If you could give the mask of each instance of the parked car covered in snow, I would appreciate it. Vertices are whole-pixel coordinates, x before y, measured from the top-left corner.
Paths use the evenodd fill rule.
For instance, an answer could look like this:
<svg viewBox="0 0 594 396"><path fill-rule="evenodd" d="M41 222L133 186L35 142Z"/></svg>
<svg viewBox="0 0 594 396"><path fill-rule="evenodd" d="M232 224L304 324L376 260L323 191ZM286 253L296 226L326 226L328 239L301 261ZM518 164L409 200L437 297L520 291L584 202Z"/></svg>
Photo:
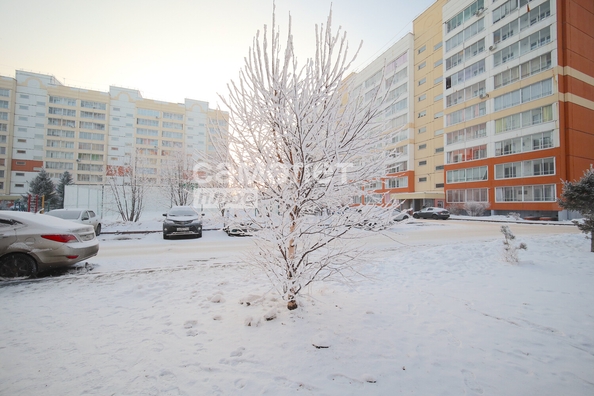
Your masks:
<svg viewBox="0 0 594 396"><path fill-rule="evenodd" d="M96 214L93 210L85 209L54 209L47 213L48 215L72 221L83 224L92 225L94 229L97 236L99 236L101 232L101 220Z"/></svg>
<svg viewBox="0 0 594 396"><path fill-rule="evenodd" d="M163 239L168 239L172 236L194 236L198 238L202 237L202 215L193 206L174 206L166 213L162 215L166 217L163 223Z"/></svg>
<svg viewBox="0 0 594 396"><path fill-rule="evenodd" d="M442 219L444 220L450 218L450 212L443 208L433 207L425 207L421 211L417 211L412 214L415 219L423 218L429 219Z"/></svg>
<svg viewBox="0 0 594 396"><path fill-rule="evenodd" d="M401 211L397 209L394 209L392 213L393 222L394 221L398 222L409 218L409 214L405 211Z"/></svg>
<svg viewBox="0 0 594 396"><path fill-rule="evenodd" d="M67 267L96 255L99 249L99 244L92 226L80 224L54 217L26 212L0 211L0 278L29 277L52 268Z"/></svg>
<svg viewBox="0 0 594 396"><path fill-rule="evenodd" d="M257 209L232 209L226 208L223 213L223 218L224 222L223 229L229 236L248 236L261 229L260 227L254 220L258 213Z"/></svg>

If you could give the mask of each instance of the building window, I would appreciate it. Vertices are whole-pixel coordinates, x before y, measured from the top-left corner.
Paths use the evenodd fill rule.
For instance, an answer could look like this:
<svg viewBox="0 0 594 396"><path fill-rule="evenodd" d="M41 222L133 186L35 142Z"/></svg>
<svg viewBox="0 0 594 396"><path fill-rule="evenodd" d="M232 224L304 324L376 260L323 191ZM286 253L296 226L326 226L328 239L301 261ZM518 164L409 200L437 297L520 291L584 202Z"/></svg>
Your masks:
<svg viewBox="0 0 594 396"><path fill-rule="evenodd" d="M443 117L444 113L442 112L437 112L436 114L435 112L434 119L435 119Z"/></svg>
<svg viewBox="0 0 594 396"><path fill-rule="evenodd" d="M531 185L521 186L499 187L495 188L495 202L556 202L556 187L553 183L547 185Z"/></svg>
<svg viewBox="0 0 594 396"><path fill-rule="evenodd" d="M420 54L426 50L426 46L424 44L422 47L418 49L418 54Z"/></svg>
<svg viewBox="0 0 594 396"><path fill-rule="evenodd" d="M137 125L141 125L158 127L159 125L159 121L157 120L151 120L147 119L137 118Z"/></svg>
<svg viewBox="0 0 594 396"><path fill-rule="evenodd" d="M437 188L444 188L444 183L438 183L434 186Z"/></svg>
<svg viewBox="0 0 594 396"><path fill-rule="evenodd" d="M418 181L421 182L425 182L427 181L427 177L419 177Z"/></svg>
<svg viewBox="0 0 594 396"><path fill-rule="evenodd" d="M443 59L440 59L434 63L434 67L438 67L439 66L443 63Z"/></svg>
<svg viewBox="0 0 594 396"><path fill-rule="evenodd" d="M551 148L553 147L553 131L547 131L525 136L512 138L497 142L495 142L495 156L500 156L514 154L524 152L536 151Z"/></svg>
<svg viewBox="0 0 594 396"><path fill-rule="evenodd" d="M434 80L434 85L441 83L443 80L443 76L440 76Z"/></svg>
<svg viewBox="0 0 594 396"><path fill-rule="evenodd" d="M408 169L407 166L407 161L400 161L402 162L395 163L388 165L387 172L385 173L390 174L406 171Z"/></svg>
<svg viewBox="0 0 594 396"><path fill-rule="evenodd" d="M482 123L477 125L476 125L462 129L457 131L451 132L446 135L446 144L453 144L458 142L462 142L480 138L486 136L486 123Z"/></svg>
<svg viewBox="0 0 594 396"><path fill-rule="evenodd" d="M453 203L476 202L488 202L488 189L484 188L478 189L465 189L451 190L447 190L446 195L446 199L448 203Z"/></svg>
<svg viewBox="0 0 594 396"><path fill-rule="evenodd" d="M453 49L462 44L485 29L485 22L484 18L477 21L446 41L446 53Z"/></svg>
<svg viewBox="0 0 594 396"><path fill-rule="evenodd" d="M437 50L442 47L443 43L443 41L442 43L441 41L437 43L434 47L434 51Z"/></svg>
<svg viewBox="0 0 594 396"><path fill-rule="evenodd" d="M476 146L447 152L446 157L447 163L450 164L470 161L475 160L483 159L487 157L487 145Z"/></svg>
<svg viewBox="0 0 594 396"><path fill-rule="evenodd" d="M539 56L518 66L512 67L494 76L494 87L495 89L512 83L538 73L551 67L552 64L550 51L549 53Z"/></svg>
<svg viewBox="0 0 594 396"><path fill-rule="evenodd" d="M426 94L422 94L422 95L418 97L418 100L419 102L425 100L426 98Z"/></svg>
<svg viewBox="0 0 594 396"><path fill-rule="evenodd" d="M460 90L454 92L446 97L446 107L450 107L464 102L476 97L480 97L480 96L485 94L486 88L485 84L485 80L484 80L470 86Z"/></svg>
<svg viewBox="0 0 594 396"><path fill-rule="evenodd" d="M495 53L493 57L494 67L500 65L525 54L549 43L551 39L550 26L532 34L528 37L523 38L518 42L512 44Z"/></svg>
<svg viewBox="0 0 594 396"><path fill-rule="evenodd" d="M423 69L426 65L426 62L422 62L422 63L418 65L418 70L419 70Z"/></svg>
<svg viewBox="0 0 594 396"><path fill-rule="evenodd" d="M387 179L387 188L401 188L408 187L408 178L409 177L405 176L404 177L392 178Z"/></svg>
<svg viewBox="0 0 594 396"><path fill-rule="evenodd" d="M467 182L480 181L488 180L488 166L480 166L482 167L467 168L452 170L446 172L446 179L448 184L455 183Z"/></svg>
<svg viewBox="0 0 594 396"><path fill-rule="evenodd" d="M427 161L425 160L421 161L419 161L419 166L422 166L427 165Z"/></svg>
<svg viewBox="0 0 594 396"><path fill-rule="evenodd" d="M106 110L106 103L97 102L91 101L87 101L81 100L81 107L86 108L97 109L102 110Z"/></svg>
<svg viewBox="0 0 594 396"><path fill-rule="evenodd" d="M426 149L427 145L425 144L420 144L418 148L420 150Z"/></svg>
<svg viewBox="0 0 594 396"><path fill-rule="evenodd" d="M477 0L471 4L462 11L446 22L445 21L446 28L446 32L450 33L449 32L455 29L466 21L470 19L476 15L480 15L484 9L484 0ZM514 0L512 1L518 1Z"/></svg>
<svg viewBox="0 0 594 396"><path fill-rule="evenodd" d="M495 120L495 132L496 134L505 132L542 123L548 122L553 120L553 112L552 105L545 106L519 113L514 114Z"/></svg>
<svg viewBox="0 0 594 396"><path fill-rule="evenodd" d="M493 23L495 23L504 18L508 15L513 11L517 9L519 1L517 0L509 0L499 7L494 9L492 16L493 18Z"/></svg>
<svg viewBox="0 0 594 396"><path fill-rule="evenodd" d="M486 113L486 102L481 102L481 103L467 107L463 109L447 114L446 119L446 125L449 126L463 122L471 120L478 117L484 116Z"/></svg>
<svg viewBox="0 0 594 396"><path fill-rule="evenodd" d="M551 95L553 90L552 79L550 78L545 80L535 83L525 87L494 98L494 110L497 111L519 105L520 104L535 100L545 96Z"/></svg>
<svg viewBox="0 0 594 396"><path fill-rule="evenodd" d="M444 165L439 165L435 167L436 172L437 171L442 170L444 170Z"/></svg>
<svg viewBox="0 0 594 396"><path fill-rule="evenodd" d="M418 84L419 86L424 84L426 82L426 78L421 78L423 79L419 80Z"/></svg>
<svg viewBox="0 0 594 396"><path fill-rule="evenodd" d="M485 72L485 60L483 59L446 78L446 89L451 87L462 83L475 77L480 75Z"/></svg>
<svg viewBox="0 0 594 396"><path fill-rule="evenodd" d="M419 127L418 133L421 134L426 132L427 128L425 127L421 127L420 129Z"/></svg>
<svg viewBox="0 0 594 396"><path fill-rule="evenodd" d="M426 115L426 110L424 110L418 113L418 118L425 117Z"/></svg>
<svg viewBox="0 0 594 396"><path fill-rule="evenodd" d="M435 153L440 153L444 151L444 147L440 147L435 149Z"/></svg>
<svg viewBox="0 0 594 396"><path fill-rule="evenodd" d="M56 104L71 106L76 106L76 100L77 99L64 97L50 96L49 99L49 103Z"/></svg>

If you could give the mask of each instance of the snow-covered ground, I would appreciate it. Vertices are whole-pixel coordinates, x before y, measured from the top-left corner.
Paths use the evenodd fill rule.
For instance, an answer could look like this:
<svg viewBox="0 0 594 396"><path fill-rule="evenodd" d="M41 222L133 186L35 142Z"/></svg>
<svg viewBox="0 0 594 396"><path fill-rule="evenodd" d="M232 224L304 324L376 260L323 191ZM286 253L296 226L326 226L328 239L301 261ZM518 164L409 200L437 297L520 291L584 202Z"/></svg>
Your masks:
<svg viewBox="0 0 594 396"><path fill-rule="evenodd" d="M0 395L104 395L299 394L345 395L349 394L486 395L594 395L594 253L589 253L590 241L573 226L509 225L529 250L520 252L520 264L512 265L502 260L503 235L481 224L452 221L411 221L396 225L381 236L370 238L368 246L375 254L361 266L363 277L347 282L330 281L309 288L295 311L287 311L264 276L249 265L241 252L251 247L251 238L229 238L220 231L207 231L201 239L163 241L160 234L102 234L100 255L88 261L93 269L89 273L0 284ZM159 231L159 218L133 227ZM108 231L128 231L131 226L112 224L103 228Z"/></svg>

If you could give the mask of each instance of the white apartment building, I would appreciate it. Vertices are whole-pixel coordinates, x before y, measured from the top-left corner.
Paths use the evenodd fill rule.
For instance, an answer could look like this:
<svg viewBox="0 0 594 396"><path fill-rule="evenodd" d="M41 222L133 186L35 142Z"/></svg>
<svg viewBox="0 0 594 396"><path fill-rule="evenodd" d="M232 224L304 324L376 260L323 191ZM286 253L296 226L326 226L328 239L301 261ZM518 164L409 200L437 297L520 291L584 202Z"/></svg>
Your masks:
<svg viewBox="0 0 594 396"><path fill-rule="evenodd" d="M227 131L227 113L209 109L207 102L185 99L184 103L171 103L142 98L140 91L111 86L108 92L93 91L64 85L53 76L27 72L17 71L16 78L0 77L0 162L0 201L12 201L28 193L30 182L43 167L56 181L64 171L70 172L76 184L105 184L107 171L128 165L133 154L143 158L143 172L157 184L162 166L173 158L185 155L194 158L203 153L213 150L210 131L220 128Z"/></svg>

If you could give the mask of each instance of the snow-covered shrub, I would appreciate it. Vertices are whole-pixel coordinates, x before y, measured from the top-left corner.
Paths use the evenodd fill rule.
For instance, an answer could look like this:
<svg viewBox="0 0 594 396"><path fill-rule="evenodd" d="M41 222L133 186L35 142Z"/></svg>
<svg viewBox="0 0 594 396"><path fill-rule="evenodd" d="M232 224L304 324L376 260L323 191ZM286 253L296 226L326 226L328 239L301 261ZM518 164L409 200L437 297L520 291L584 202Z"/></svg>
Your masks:
<svg viewBox="0 0 594 396"><path fill-rule="evenodd" d="M501 231L505 237L503 242L504 246L504 259L508 262L514 264L518 263L518 250L527 250L527 246L524 242L517 245L514 244L515 236L512 232L508 226L504 225L505 226L501 226Z"/></svg>
<svg viewBox="0 0 594 396"><path fill-rule="evenodd" d="M485 211L490 205L488 202L483 202L469 201L464 203L463 208L469 216L473 216L475 217L482 216Z"/></svg>
<svg viewBox="0 0 594 396"><path fill-rule="evenodd" d="M506 217L515 219L516 220L520 220L521 218L521 217L520 213L514 212L509 212L506 216Z"/></svg>
<svg viewBox="0 0 594 396"><path fill-rule="evenodd" d="M447 208L450 213L454 215L464 215L465 213L464 209L462 204L450 204Z"/></svg>
<svg viewBox="0 0 594 396"><path fill-rule="evenodd" d="M584 174L580 180L572 182L568 181L563 181L563 192L559 198L558 203L561 207L567 210L576 211L581 213L583 217L583 221L574 221L574 224L584 233L589 234L591 241L591 252L594 252L594 168L590 164L590 168L584 172Z"/></svg>

